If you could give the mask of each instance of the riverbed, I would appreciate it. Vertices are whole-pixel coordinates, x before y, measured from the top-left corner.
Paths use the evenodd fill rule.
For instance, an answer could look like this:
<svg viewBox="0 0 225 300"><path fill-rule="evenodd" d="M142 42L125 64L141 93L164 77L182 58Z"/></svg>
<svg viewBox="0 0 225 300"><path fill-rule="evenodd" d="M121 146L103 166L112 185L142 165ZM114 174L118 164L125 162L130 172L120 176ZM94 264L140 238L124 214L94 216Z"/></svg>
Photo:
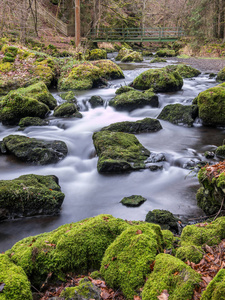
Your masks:
<svg viewBox="0 0 225 300"><path fill-rule="evenodd" d="M7 250L16 242L24 237L52 230L65 223L74 222L103 213L112 214L113 216L129 220L144 220L149 210L158 209L166 209L182 218L196 218L205 214L197 206L195 195L199 186L197 175L190 167L197 162L206 161L203 153L207 150L215 150L217 146L222 145L225 132L224 128L210 128L202 126L201 120L197 120L192 128L177 126L165 121L160 121L163 129L155 133L144 133L135 135L143 145L153 153L163 153L167 160L162 163L163 169L153 172L148 169L123 174L105 175L97 173L97 159L92 140L92 133L110 124L121 121L135 121L147 117L156 118L164 106L171 103L180 103L186 105L190 105L199 92L216 85L215 77L210 78L211 69L192 79L184 79L184 84L182 90L174 93L159 93L159 108L146 107L129 112L118 112L107 105L108 101L115 96L115 90L122 85L126 85L132 82L134 78L147 69L154 67L160 67L178 62L170 58L166 64L150 64L147 57L142 64L120 64L124 72L125 79L111 81L106 88L102 88L76 92L76 96L83 115L83 119L62 119L49 116L50 125L41 127L29 127L23 131L18 131L18 127L12 127L0 125L0 140L10 134L19 134L40 139L53 140L62 140L67 144L69 151L67 157L58 163L45 166L36 166L20 162L9 156L0 156L0 178L4 180L13 179L25 174L57 175L62 190L65 194L65 199L59 216L43 216L10 220L0 223L0 252ZM122 198L133 194L141 195L148 200L139 207L134 208L123 206L120 202ZM93 95L101 96L104 100L104 107L92 109L87 101ZM55 89L52 93L59 103L63 102ZM109 58L114 59L115 54L111 54Z"/></svg>

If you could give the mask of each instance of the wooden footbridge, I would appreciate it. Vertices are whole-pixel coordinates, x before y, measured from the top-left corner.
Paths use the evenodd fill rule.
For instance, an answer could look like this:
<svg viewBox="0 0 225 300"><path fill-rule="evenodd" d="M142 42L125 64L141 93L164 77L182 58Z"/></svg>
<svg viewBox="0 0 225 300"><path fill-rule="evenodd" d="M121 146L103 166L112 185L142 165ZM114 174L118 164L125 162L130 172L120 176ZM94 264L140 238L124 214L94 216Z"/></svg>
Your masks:
<svg viewBox="0 0 225 300"><path fill-rule="evenodd" d="M88 37L91 41L96 42L162 42L175 41L184 36L185 36L184 31L180 28L173 28L163 27L161 28L146 28L142 29L138 28L100 28L96 30L91 31Z"/></svg>

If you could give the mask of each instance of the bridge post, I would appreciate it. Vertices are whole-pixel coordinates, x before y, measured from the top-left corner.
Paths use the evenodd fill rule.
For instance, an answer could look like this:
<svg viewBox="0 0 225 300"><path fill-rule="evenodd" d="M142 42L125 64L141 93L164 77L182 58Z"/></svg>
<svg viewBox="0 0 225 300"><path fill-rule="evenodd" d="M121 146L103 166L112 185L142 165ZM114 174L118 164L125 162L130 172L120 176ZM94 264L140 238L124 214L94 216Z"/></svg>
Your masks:
<svg viewBox="0 0 225 300"><path fill-rule="evenodd" d="M78 47L80 43L80 0L75 0L75 43L76 47Z"/></svg>

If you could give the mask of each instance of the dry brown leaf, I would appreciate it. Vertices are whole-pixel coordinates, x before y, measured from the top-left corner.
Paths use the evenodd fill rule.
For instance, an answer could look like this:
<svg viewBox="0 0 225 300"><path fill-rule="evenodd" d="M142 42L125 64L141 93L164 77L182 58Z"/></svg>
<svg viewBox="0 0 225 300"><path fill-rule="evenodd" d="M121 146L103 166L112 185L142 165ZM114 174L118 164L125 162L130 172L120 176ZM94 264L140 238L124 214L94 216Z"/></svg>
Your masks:
<svg viewBox="0 0 225 300"><path fill-rule="evenodd" d="M140 296L135 295L133 299L134 300L141 300Z"/></svg>
<svg viewBox="0 0 225 300"><path fill-rule="evenodd" d="M108 299L110 297L110 293L108 291L104 290L103 290L100 295L103 300Z"/></svg>
<svg viewBox="0 0 225 300"><path fill-rule="evenodd" d="M136 234L142 234L143 233L139 228L136 232Z"/></svg>
<svg viewBox="0 0 225 300"><path fill-rule="evenodd" d="M163 290L163 292L158 296L156 297L160 300L168 300L169 295L167 290Z"/></svg>

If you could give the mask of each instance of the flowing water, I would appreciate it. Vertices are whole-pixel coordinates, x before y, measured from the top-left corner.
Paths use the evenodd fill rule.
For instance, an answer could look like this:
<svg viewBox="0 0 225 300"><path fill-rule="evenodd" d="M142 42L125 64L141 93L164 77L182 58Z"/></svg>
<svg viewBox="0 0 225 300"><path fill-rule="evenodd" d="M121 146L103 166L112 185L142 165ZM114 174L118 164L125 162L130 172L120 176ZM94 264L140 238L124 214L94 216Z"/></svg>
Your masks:
<svg viewBox="0 0 225 300"><path fill-rule="evenodd" d="M131 220L144 220L148 211L155 209L166 209L177 215L197 217L204 214L196 205L195 195L199 185L197 177L185 167L189 163L205 160L203 154L206 150L212 150L223 143L224 129L204 128L199 120L190 128L174 125L168 122L161 121L163 129L156 133L145 133L136 135L140 142L152 152L163 153L167 159L163 164L163 170L153 172L148 169L123 174L109 175L102 175L97 172L97 161L92 140L92 134L105 126L115 122L124 121L134 121L147 117L157 117L164 106L170 103L190 104L199 92L216 85L215 79L209 79L209 75L203 74L193 79L185 79L182 90L174 93L159 93L159 108L146 107L129 112L118 112L106 105L108 101L115 96L116 89L122 85L128 84L138 75L151 67L159 67L159 65L150 65L147 60L142 64L124 64L120 66L124 69L125 79L110 81L108 88L94 89L87 91L77 92L77 98L83 115L83 119L57 119L50 116L50 125L41 127L28 127L24 132L18 131L18 127L11 127L0 125L0 140L10 134L19 134L40 139L53 140L57 139L66 142L69 150L67 157L58 163L45 166L35 166L19 162L10 156L0 156L0 178L4 180L13 179L25 174L56 175L59 179L59 183L66 196L59 216L47 216L26 218L7 221L0 223L0 252L4 251L12 246L17 241L25 237L54 229L63 224L70 222L74 222L103 213L111 214L116 217ZM131 208L121 205L120 200L124 197L134 194L141 195L148 200L138 208ZM93 95L100 95L105 101L104 107L91 109L87 101ZM58 102L63 101L54 90L53 93Z"/></svg>

